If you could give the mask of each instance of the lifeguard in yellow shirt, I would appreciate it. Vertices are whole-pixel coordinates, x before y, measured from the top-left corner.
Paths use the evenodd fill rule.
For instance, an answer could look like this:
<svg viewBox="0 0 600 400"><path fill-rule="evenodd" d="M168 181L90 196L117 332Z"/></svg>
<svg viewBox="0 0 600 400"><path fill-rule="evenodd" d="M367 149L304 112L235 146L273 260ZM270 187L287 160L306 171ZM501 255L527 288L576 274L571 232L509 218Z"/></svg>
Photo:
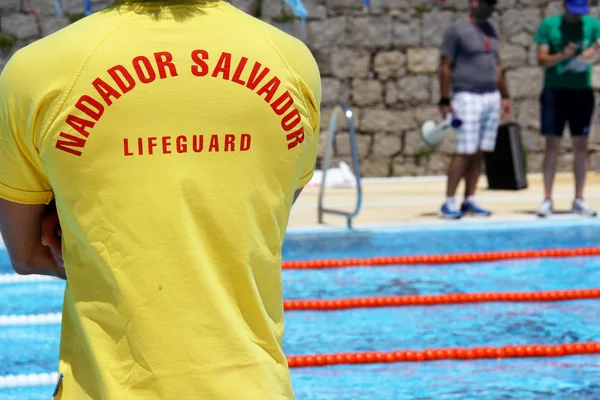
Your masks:
<svg viewBox="0 0 600 400"><path fill-rule="evenodd" d="M281 274L282 246L292 203L313 174L319 133L321 91L319 70L305 44L220 0L124 1L84 19L15 53L1 73L0 83L0 228L16 272L24 274L42 274L67 278L64 300L57 400L192 400L273 400L294 398L287 362L281 347L284 328ZM40 241L43 217L52 211L47 204L55 204L60 222L63 264Z"/></svg>

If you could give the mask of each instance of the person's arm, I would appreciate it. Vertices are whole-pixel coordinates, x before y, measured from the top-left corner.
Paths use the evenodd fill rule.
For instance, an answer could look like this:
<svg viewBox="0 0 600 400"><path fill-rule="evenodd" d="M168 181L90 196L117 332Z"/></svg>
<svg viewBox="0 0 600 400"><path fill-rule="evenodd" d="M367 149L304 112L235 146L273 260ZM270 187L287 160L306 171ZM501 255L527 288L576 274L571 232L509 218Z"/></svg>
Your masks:
<svg viewBox="0 0 600 400"><path fill-rule="evenodd" d="M51 276L66 279L65 270L56 263L49 248L42 244L42 224L47 205L43 204L22 204L0 199L0 232L4 240L10 259L13 268L17 273L22 275L35 274Z"/></svg>
<svg viewBox="0 0 600 400"><path fill-rule="evenodd" d="M498 85L498 89L501 95L502 103L502 114L504 118L509 118L512 113L512 106L508 89L505 76L505 71L502 65L501 59L502 58L498 57L497 73Z"/></svg>
<svg viewBox="0 0 600 400"><path fill-rule="evenodd" d="M301 188L296 190L294 196L292 205L293 204L294 204L302 192L304 188L304 187Z"/></svg>
<svg viewBox="0 0 600 400"><path fill-rule="evenodd" d="M450 103L450 94L452 78L452 66L456 52L458 41L457 35L453 24L445 31L440 51L441 55L439 72L440 88L440 98L439 107L443 118L448 113L452 111Z"/></svg>
<svg viewBox="0 0 600 400"><path fill-rule="evenodd" d="M553 67L558 64L572 57L575 53L575 49L576 45L570 43L563 51L558 53L552 54L549 53L549 45L545 44L541 44L538 48L538 65L544 69L548 69Z"/></svg>
<svg viewBox="0 0 600 400"><path fill-rule="evenodd" d="M550 54L550 32L549 34L550 27L546 21L542 21L535 34L533 40L538 46L538 53L537 55L538 65L544 69L549 69L570 58L575 54L576 45L572 43L568 44L563 51L554 54Z"/></svg>

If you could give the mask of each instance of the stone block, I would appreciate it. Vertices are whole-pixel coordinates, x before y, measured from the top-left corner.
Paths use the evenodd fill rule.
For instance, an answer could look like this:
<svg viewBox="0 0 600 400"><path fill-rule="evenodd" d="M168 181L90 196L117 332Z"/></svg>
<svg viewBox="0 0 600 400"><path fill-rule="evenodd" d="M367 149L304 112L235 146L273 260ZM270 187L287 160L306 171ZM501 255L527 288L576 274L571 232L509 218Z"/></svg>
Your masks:
<svg viewBox="0 0 600 400"><path fill-rule="evenodd" d="M303 3L308 15L308 19L323 19L327 18L327 8L322 0L303 0ZM285 13L293 15L293 9L286 3L288 2L283 2L283 8Z"/></svg>
<svg viewBox="0 0 600 400"><path fill-rule="evenodd" d="M542 172L543 154L541 153L528 153L526 156L526 162L527 172L530 173L538 173Z"/></svg>
<svg viewBox="0 0 600 400"><path fill-rule="evenodd" d="M382 85L379 81L371 80L365 80L355 79L353 83L352 99L354 104L360 107L377 105L383 101L383 89Z"/></svg>
<svg viewBox="0 0 600 400"><path fill-rule="evenodd" d="M403 16L394 19L393 26L392 44L398 49L404 49L419 46L421 42L422 32L422 25L420 19L408 16Z"/></svg>
<svg viewBox="0 0 600 400"><path fill-rule="evenodd" d="M400 111L380 109L364 109L361 114L360 131L376 133L383 132L395 133L414 128L416 127L412 111Z"/></svg>
<svg viewBox="0 0 600 400"><path fill-rule="evenodd" d="M433 11L423 15L422 20L422 45L427 46L441 46L443 35L445 31L455 18L455 14L450 11Z"/></svg>
<svg viewBox="0 0 600 400"><path fill-rule="evenodd" d="M333 105L339 102L348 102L350 97L350 91L348 86L343 83L339 80L331 78L322 78L322 105Z"/></svg>
<svg viewBox="0 0 600 400"><path fill-rule="evenodd" d="M34 16L30 14L13 13L6 16L3 16L1 21L2 31L15 37L15 38L24 40L34 38L39 38L41 34Z"/></svg>
<svg viewBox="0 0 600 400"><path fill-rule="evenodd" d="M519 45L523 47L527 48L533 44L533 34L526 32L522 31L524 32L520 32L515 35L511 36L510 37L508 41L512 44Z"/></svg>
<svg viewBox="0 0 600 400"><path fill-rule="evenodd" d="M419 48L411 49L413 48L407 50L407 63L408 71L412 73L432 73L438 71L440 55L440 52L438 48Z"/></svg>
<svg viewBox="0 0 600 400"><path fill-rule="evenodd" d="M518 0L518 5L522 8L539 8L545 6L547 2L547 0Z"/></svg>
<svg viewBox="0 0 600 400"><path fill-rule="evenodd" d="M349 27L348 44L354 46L363 47L371 49L376 48L382 48L389 47L392 43L392 18L388 16L381 16L379 17L363 17L351 19L349 23Z"/></svg>
<svg viewBox="0 0 600 400"><path fill-rule="evenodd" d="M401 149L401 137L399 134L391 133L379 133L374 135L373 149L372 153L374 157L388 159L393 156L400 153Z"/></svg>
<svg viewBox="0 0 600 400"><path fill-rule="evenodd" d="M375 157L369 157L369 158L361 162L361 172L362 176L367 177L387 177L391 175L391 168L392 160Z"/></svg>
<svg viewBox="0 0 600 400"><path fill-rule="evenodd" d="M387 105L391 106L395 105L398 102L399 98L398 84L394 81L390 81L385 83L385 101Z"/></svg>
<svg viewBox="0 0 600 400"><path fill-rule="evenodd" d="M331 60L331 52L326 50L313 50L312 53L318 65L320 74L323 77L327 77L332 75Z"/></svg>
<svg viewBox="0 0 600 400"><path fill-rule="evenodd" d="M564 10L563 2L561 1L552 1L547 5L543 11L543 16L544 18L562 13Z"/></svg>
<svg viewBox="0 0 600 400"><path fill-rule="evenodd" d="M262 0L261 9L261 16L264 17L274 18L282 15L283 11L283 6L284 2L280 0Z"/></svg>
<svg viewBox="0 0 600 400"><path fill-rule="evenodd" d="M433 75L431 79L430 87L431 89L431 97L430 102L431 104L435 104L437 105L440 99L440 81L438 75Z"/></svg>
<svg viewBox="0 0 600 400"><path fill-rule="evenodd" d="M517 4L517 0L505 0L503 1L499 1L497 4L497 5L496 9L500 11L506 11L504 10L514 9Z"/></svg>
<svg viewBox="0 0 600 400"><path fill-rule="evenodd" d="M364 50L339 49L341 50L336 50L331 53L331 62L330 69L333 76L340 78L365 78L369 76L371 60L369 52Z"/></svg>
<svg viewBox="0 0 600 400"><path fill-rule="evenodd" d="M417 126L420 127L425 121L430 120L434 120L438 121L442 120L438 106L421 106L423 107L418 107L414 109L414 116Z"/></svg>
<svg viewBox="0 0 600 400"><path fill-rule="evenodd" d="M529 129L538 132L540 131L540 106L538 96L533 100L525 100L519 103L513 104L513 110L517 116L517 120L520 125L525 129Z"/></svg>
<svg viewBox="0 0 600 400"><path fill-rule="evenodd" d="M508 9L502 16L502 34L509 37L521 32L528 32L532 34L537 30L541 20L541 11L538 9Z"/></svg>
<svg viewBox="0 0 600 400"><path fill-rule="evenodd" d="M600 67L599 65L596 65L592 66L592 84L594 89L596 90L600 89Z"/></svg>
<svg viewBox="0 0 600 400"><path fill-rule="evenodd" d="M501 61L504 68L512 68L527 65L528 63L528 54L525 48L519 45L514 45L506 42L502 42L500 52Z"/></svg>
<svg viewBox="0 0 600 400"><path fill-rule="evenodd" d="M509 91L513 99L516 99L534 96L539 96L543 83L543 73L540 68L530 67L524 67L522 68L518 68L507 72L506 75L507 83L509 87Z"/></svg>
<svg viewBox="0 0 600 400"><path fill-rule="evenodd" d="M371 0L371 10L372 14L377 15L383 14L385 13L389 14L394 13L398 13L401 11L408 11L410 8L410 0Z"/></svg>
<svg viewBox="0 0 600 400"><path fill-rule="evenodd" d="M534 66L538 67L539 66L538 59L538 46L536 45L532 45L529 47L528 54L528 63L530 66Z"/></svg>
<svg viewBox="0 0 600 400"><path fill-rule="evenodd" d="M309 21L307 24L307 42L311 49L321 49L330 48L342 45L346 39L346 26L347 22L344 16L321 21Z"/></svg>
<svg viewBox="0 0 600 400"><path fill-rule="evenodd" d="M64 28L69 25L69 21L64 18L57 18L49 17L42 19L42 33L44 37L52 34Z"/></svg>
<svg viewBox="0 0 600 400"><path fill-rule="evenodd" d="M377 53L374 60L373 68L379 79L386 80L393 77L397 77L405 75L406 71L406 57L401 51L386 51Z"/></svg>
<svg viewBox="0 0 600 400"><path fill-rule="evenodd" d="M341 132L336 135L335 140L336 156L351 156L351 151L350 136L348 132ZM370 134L356 134L357 150L360 158L363 159L369 156L370 154L373 140L373 136Z"/></svg>
<svg viewBox="0 0 600 400"><path fill-rule="evenodd" d="M431 97L430 77L426 75L412 75L410 76L406 76L398 80L399 100L404 103L414 105L425 102L428 102Z"/></svg>

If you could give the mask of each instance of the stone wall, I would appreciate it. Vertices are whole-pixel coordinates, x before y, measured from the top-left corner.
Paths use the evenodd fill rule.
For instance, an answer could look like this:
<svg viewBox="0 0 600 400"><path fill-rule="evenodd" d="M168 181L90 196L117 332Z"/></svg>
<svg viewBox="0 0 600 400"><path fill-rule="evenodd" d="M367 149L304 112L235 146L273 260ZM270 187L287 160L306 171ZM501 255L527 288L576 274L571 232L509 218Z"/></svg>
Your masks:
<svg viewBox="0 0 600 400"><path fill-rule="evenodd" d="M352 106L358 133L358 145L363 176L395 176L444 174L453 148L452 140L447 140L436 153L427 148L420 139L419 126L427 119L440 119L436 104L439 98L438 66L440 45L443 32L452 21L464 15L468 4L467 0L447 0L446 5L429 7L425 0L372 0L370 16L361 0L303 0L309 14L305 30L282 0L231 0L239 7L305 41L313 52L321 69L323 88L323 119L319 161L324 153L331 112L338 101ZM501 54L507 71L508 83L514 106L513 119L522 125L529 172L540 171L543 143L539 136L538 99L542 81L542 71L536 64L535 48L532 44L532 36L543 17L561 12L561 2L550 2L546 0L501 0L494 18L503 39ZM19 12L21 0L0 0L3 11L1 30L15 39L14 46L7 46L0 40L0 67L19 48L59 29L82 16L83 9L82 0L61 0L66 18L55 18L54 0L30 0L36 15ZM341 119L335 145L335 159L350 160L348 128ZM600 134L594 133L592 139L595 143L590 152L592 169L600 168ZM572 165L569 141L565 140L559 170L570 170ZM600 66L594 68L594 84L600 89ZM94 10L99 10L109 3L105 0L92 2ZM598 10L593 8L592 15L598 15Z"/></svg>

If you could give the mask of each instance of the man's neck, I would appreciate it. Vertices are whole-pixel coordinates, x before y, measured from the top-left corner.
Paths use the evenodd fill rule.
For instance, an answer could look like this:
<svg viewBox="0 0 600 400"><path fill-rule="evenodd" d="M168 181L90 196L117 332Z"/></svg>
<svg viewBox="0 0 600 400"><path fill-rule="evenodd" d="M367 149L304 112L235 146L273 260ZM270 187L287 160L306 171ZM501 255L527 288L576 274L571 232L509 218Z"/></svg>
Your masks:
<svg viewBox="0 0 600 400"><path fill-rule="evenodd" d="M576 23L580 21L581 20L580 17L574 15L568 12L565 12L564 17L565 21L566 21L570 23Z"/></svg>
<svg viewBox="0 0 600 400"><path fill-rule="evenodd" d="M472 14L469 17L472 21L479 24L483 24L487 22L487 19L485 18L479 18L476 16Z"/></svg>

